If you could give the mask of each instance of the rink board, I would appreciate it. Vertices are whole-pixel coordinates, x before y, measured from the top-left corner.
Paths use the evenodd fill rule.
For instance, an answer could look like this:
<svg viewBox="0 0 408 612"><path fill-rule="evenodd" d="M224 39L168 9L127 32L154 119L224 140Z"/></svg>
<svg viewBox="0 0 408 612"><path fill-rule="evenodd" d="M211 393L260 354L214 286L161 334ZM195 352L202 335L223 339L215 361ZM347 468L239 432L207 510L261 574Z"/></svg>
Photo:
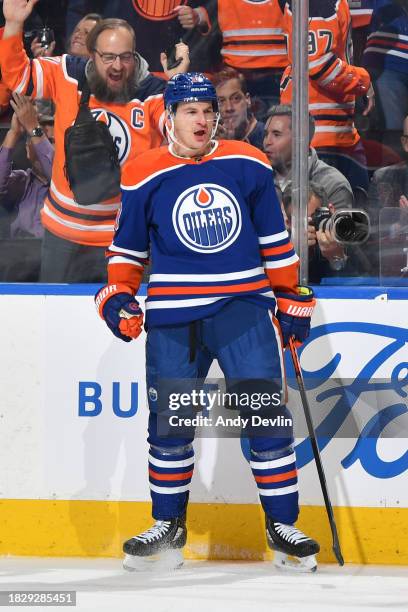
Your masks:
<svg viewBox="0 0 408 612"><path fill-rule="evenodd" d="M0 497L0 554L32 555L119 556L122 540L149 526L149 492L146 474L147 444L145 440L146 417L143 339L128 345L114 338L95 314L90 287L55 286L47 295L42 287L20 286L12 295L13 287L4 287L0 296L1 328L1 362ZM408 564L408 438L372 438L367 442L356 438L335 436L326 442L322 455L345 558L348 562ZM336 368L329 375L353 380L363 375L373 379L403 380L408 372L407 327L408 293L400 290L345 288L340 290L320 288L320 303L314 318L312 338L300 355L305 372L329 371L328 365L336 358ZM187 554L191 558L259 559L267 556L256 490L239 439L202 438L195 441L196 459L189 513L189 539ZM332 561L330 536L315 468L304 440L298 439L296 447L299 465L300 497L302 507L299 525L322 543L321 561ZM395 396L375 396L376 412L382 412L388 424L398 427L407 412L404 380L395 386Z"/></svg>

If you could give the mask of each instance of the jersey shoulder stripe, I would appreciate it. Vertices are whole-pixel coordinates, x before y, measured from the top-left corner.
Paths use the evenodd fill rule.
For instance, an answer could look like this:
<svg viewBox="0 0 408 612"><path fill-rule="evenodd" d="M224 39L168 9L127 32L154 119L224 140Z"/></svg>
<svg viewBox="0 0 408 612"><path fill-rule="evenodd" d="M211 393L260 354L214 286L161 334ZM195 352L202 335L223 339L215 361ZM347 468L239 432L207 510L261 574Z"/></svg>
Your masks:
<svg viewBox="0 0 408 612"><path fill-rule="evenodd" d="M258 148L248 143L235 140L220 140L216 156L217 157L235 156L240 157L251 158L255 161L259 161L265 163L270 168L270 164L265 154Z"/></svg>
<svg viewBox="0 0 408 612"><path fill-rule="evenodd" d="M185 165L197 164L194 159L176 157L169 152L168 146L164 146L146 152L125 164L122 172L121 183L122 190L135 190L164 173L177 169ZM250 144L238 141L219 141L217 149L206 158L203 159L203 163L209 161L243 159L257 163L272 171L269 161L264 153Z"/></svg>
<svg viewBox="0 0 408 612"><path fill-rule="evenodd" d="M139 155L125 164L122 171L121 182L121 188L125 190L133 190L139 188L148 181L158 176L164 172L167 172L180 167L184 164L182 159L173 156L169 153L167 145L146 152Z"/></svg>

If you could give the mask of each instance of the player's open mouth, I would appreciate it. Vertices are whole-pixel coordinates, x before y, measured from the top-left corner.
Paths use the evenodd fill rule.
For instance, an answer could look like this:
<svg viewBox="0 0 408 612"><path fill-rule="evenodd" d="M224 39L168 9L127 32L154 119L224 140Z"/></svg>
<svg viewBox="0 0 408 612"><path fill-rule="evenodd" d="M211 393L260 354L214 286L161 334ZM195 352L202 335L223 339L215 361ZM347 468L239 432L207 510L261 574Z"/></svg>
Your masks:
<svg viewBox="0 0 408 612"><path fill-rule="evenodd" d="M194 135L200 138L206 135L206 131L204 130L199 130L195 132L194 131Z"/></svg>

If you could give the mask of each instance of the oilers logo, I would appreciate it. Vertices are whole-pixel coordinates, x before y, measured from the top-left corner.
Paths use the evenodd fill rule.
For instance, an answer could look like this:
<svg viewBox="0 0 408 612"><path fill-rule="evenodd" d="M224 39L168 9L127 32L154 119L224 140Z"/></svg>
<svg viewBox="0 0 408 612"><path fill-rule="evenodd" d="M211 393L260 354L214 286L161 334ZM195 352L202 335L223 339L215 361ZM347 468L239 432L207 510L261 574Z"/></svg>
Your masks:
<svg viewBox="0 0 408 612"><path fill-rule="evenodd" d="M173 209L172 220L175 231L180 241L191 250L204 253L215 253L223 250L232 244L237 238L240 233L242 224L240 207L232 193L223 187L215 184L199 184L184 191L178 198Z"/></svg>
<svg viewBox="0 0 408 612"><path fill-rule="evenodd" d="M121 118L109 111L102 109L92 109L91 112L93 116L96 120L103 121L108 127L113 139L118 155L119 163L123 164L126 160L129 154L131 146L131 139L129 130L126 124Z"/></svg>

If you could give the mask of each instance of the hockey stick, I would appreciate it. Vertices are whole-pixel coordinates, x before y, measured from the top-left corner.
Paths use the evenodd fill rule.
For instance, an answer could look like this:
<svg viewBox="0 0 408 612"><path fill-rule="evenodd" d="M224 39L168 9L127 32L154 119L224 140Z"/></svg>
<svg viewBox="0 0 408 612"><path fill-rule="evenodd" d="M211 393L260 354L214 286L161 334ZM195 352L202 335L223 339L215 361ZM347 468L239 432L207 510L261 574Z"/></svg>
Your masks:
<svg viewBox="0 0 408 612"><path fill-rule="evenodd" d="M314 457L325 504L332 535L332 550L340 566L344 566L344 560L342 555L336 526L332 507L328 491L327 484L318 446L310 409L308 401L299 359L295 343L293 336L289 341L289 346L294 367L298 386L302 402Z"/></svg>

